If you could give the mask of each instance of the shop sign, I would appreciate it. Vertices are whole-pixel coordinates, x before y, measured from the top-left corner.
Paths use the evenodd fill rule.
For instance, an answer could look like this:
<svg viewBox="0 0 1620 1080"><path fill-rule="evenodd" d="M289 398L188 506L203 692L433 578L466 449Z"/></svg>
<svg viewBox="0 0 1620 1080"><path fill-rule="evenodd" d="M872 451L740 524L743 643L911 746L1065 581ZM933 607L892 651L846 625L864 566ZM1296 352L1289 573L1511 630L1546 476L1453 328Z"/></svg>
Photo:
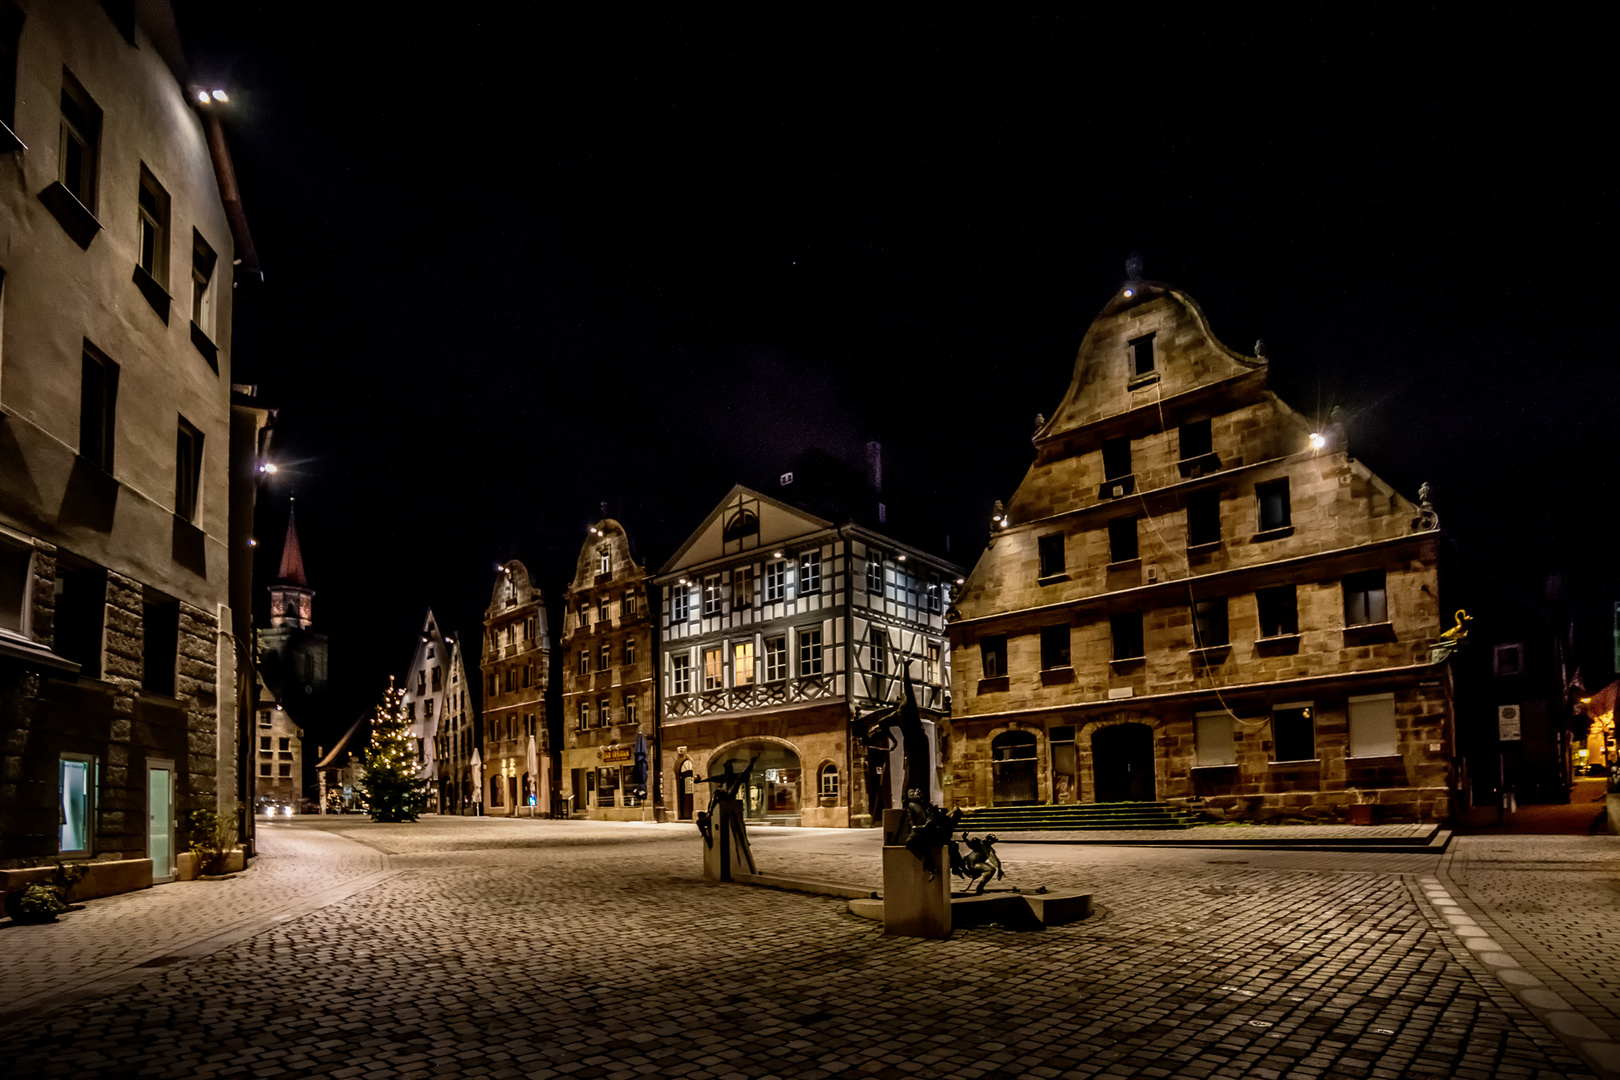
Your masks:
<svg viewBox="0 0 1620 1080"><path fill-rule="evenodd" d="M1519 705L1500 705L1498 711L1499 741L1521 741L1521 711Z"/></svg>
<svg viewBox="0 0 1620 1080"><path fill-rule="evenodd" d="M616 745L603 748L599 751L599 758L605 764L628 764L632 762L633 756L633 748L628 745L621 746Z"/></svg>

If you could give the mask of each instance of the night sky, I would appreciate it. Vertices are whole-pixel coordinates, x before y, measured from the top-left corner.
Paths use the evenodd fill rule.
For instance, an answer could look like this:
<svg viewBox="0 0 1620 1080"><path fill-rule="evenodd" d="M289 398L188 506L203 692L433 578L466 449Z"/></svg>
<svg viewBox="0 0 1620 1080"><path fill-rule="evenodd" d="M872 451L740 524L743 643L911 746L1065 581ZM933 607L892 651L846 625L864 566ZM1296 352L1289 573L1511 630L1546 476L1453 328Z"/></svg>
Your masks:
<svg viewBox="0 0 1620 1080"><path fill-rule="evenodd" d="M293 493L320 629L331 635L336 727L360 714L407 663L425 607L476 641L497 560L519 557L555 597L604 500L656 568L736 481L774 475L811 446L856 459L865 440L883 441L888 501L925 506L952 531L955 561L976 560L993 499L1010 497L1030 459L1033 417L1060 402L1084 331L1140 251L1149 277L1188 290L1232 348L1268 341L1274 390L1308 416L1343 407L1353 453L1409 497L1430 480L1444 526L1527 581L1562 568L1595 611L1615 595L1605 525L1615 498L1611 259L1613 173L1591 161L1609 134L1596 15L1484 24L1475 12L1394 7L1274 18L1140 7L1034 15L779 9L709 14L671 6L499 17L472 3L409 16L394 6L178 2L197 71L233 94L227 128L265 280L238 288L234 374L280 411L274 445L283 469L260 501L261 575L272 577Z"/></svg>

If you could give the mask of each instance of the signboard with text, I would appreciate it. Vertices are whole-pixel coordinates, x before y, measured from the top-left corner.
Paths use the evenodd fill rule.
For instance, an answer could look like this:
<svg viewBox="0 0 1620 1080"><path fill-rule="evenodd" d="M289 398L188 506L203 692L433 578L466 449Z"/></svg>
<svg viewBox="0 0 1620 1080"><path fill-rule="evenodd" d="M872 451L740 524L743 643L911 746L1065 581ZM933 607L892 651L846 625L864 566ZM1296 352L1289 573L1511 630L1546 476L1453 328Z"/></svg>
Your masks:
<svg viewBox="0 0 1620 1080"><path fill-rule="evenodd" d="M1519 705L1499 705L1498 710L1499 741L1521 741L1521 710Z"/></svg>

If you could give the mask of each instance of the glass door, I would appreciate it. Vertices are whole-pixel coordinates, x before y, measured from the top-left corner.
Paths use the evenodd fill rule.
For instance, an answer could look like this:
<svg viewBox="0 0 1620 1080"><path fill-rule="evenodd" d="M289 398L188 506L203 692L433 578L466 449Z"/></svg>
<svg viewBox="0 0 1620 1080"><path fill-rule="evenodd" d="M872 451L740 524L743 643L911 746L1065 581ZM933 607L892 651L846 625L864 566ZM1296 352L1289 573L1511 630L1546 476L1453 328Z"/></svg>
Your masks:
<svg viewBox="0 0 1620 1080"><path fill-rule="evenodd" d="M175 875L174 858L173 768L171 762L149 762L147 768L149 856L152 862L153 882L171 881Z"/></svg>

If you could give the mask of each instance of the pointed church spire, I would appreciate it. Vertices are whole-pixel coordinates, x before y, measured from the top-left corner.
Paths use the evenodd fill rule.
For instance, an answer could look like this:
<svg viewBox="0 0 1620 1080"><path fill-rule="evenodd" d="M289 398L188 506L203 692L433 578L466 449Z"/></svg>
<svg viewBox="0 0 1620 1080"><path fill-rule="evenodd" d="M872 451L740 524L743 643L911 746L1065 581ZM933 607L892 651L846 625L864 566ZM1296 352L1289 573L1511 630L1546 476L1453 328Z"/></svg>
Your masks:
<svg viewBox="0 0 1620 1080"><path fill-rule="evenodd" d="M277 581L308 588L308 583L305 573L300 546L295 525L295 506L290 509L288 527Z"/></svg>

